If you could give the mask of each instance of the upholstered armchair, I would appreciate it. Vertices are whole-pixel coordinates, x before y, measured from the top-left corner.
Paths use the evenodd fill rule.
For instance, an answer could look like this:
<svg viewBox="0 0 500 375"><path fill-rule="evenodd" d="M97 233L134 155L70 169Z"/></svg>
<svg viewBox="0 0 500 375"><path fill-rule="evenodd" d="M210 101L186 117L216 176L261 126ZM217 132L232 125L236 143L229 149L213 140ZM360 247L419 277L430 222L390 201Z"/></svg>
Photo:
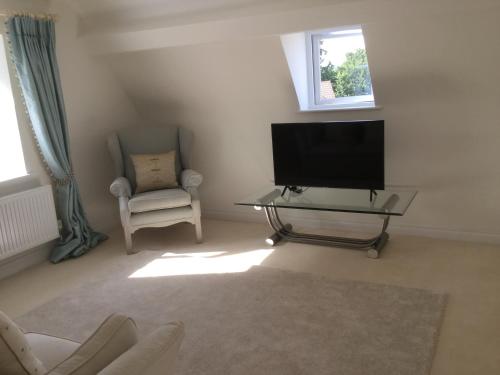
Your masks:
<svg viewBox="0 0 500 375"><path fill-rule="evenodd" d="M181 127L165 126L161 127L140 127L124 129L110 135L107 142L114 163L116 179L111 183L110 192L118 199L121 222L124 231L127 254L133 253L132 246L132 234L139 229L147 227L163 227L182 222L188 222L194 225L197 243L202 241L201 214L199 195L197 190L203 179L201 174L191 169L190 159L193 140L193 136L191 132ZM143 154L158 154L167 152L176 150L175 168L179 187L138 193L134 193L136 189L136 181L134 167L130 155Z"/></svg>
<svg viewBox="0 0 500 375"><path fill-rule="evenodd" d="M136 324L131 318L120 314L112 314L82 343L63 338L41 333L25 332L14 322L0 310L0 374L13 375L24 375L28 374L47 375L173 375L175 371L175 364L180 347L184 337L184 326L182 322L172 322L160 326L148 335L139 340Z"/></svg>

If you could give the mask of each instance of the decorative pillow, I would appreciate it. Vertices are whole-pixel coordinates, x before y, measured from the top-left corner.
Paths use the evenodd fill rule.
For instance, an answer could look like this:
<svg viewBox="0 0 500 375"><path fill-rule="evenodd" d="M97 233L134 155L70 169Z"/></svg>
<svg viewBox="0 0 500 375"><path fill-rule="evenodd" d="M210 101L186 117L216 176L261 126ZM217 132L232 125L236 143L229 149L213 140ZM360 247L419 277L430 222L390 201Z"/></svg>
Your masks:
<svg viewBox="0 0 500 375"><path fill-rule="evenodd" d="M46 370L41 362L34 356L28 343L22 331L10 318L0 311L0 373L3 375L41 375L46 373Z"/></svg>
<svg viewBox="0 0 500 375"><path fill-rule="evenodd" d="M175 164L176 156L175 150L161 154L150 154L130 155L134 166L136 178L136 193L167 188L174 188L178 186Z"/></svg>

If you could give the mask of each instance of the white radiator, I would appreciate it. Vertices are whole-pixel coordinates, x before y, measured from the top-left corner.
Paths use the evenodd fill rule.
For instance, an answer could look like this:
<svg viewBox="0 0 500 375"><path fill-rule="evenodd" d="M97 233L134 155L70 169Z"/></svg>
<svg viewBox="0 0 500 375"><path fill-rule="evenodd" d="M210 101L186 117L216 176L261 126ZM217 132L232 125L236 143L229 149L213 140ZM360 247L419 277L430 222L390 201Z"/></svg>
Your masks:
<svg viewBox="0 0 500 375"><path fill-rule="evenodd" d="M59 237L58 227L51 185L47 185L0 198L0 260L4 259Z"/></svg>

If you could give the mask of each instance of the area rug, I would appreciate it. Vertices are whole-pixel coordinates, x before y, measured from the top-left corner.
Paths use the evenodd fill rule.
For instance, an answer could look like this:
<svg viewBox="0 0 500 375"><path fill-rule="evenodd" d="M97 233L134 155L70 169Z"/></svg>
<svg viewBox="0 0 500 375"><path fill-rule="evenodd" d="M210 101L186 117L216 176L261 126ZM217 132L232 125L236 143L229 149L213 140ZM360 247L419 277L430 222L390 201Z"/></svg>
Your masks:
<svg viewBox="0 0 500 375"><path fill-rule="evenodd" d="M253 375L335 374L344 375L412 375L429 374L446 300L445 295L423 290L353 281L335 281L324 277L263 267L254 267L246 272L238 273L140 278L127 278L126 273L118 272L105 281L88 284L35 309L17 320L25 329L59 335L76 340L84 340L108 314L119 311L136 319L141 336L146 335L161 324L174 320L183 320L186 325L186 336L180 355L177 374L220 375L224 374Z"/></svg>

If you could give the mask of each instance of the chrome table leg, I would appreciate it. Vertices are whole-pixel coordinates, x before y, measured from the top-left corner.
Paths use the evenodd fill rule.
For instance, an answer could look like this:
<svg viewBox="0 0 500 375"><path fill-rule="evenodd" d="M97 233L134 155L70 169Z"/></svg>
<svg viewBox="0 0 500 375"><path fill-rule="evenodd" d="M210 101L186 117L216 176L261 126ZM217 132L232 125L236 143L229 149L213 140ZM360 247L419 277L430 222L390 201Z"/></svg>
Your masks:
<svg viewBox="0 0 500 375"><path fill-rule="evenodd" d="M386 215L382 216L383 220L382 230L377 236L366 239L320 235L305 233L300 233L293 231L291 224L284 224L279 216L276 206L269 206L264 208L268 223L274 232L271 236L266 239L267 243L274 246L282 240L293 242L331 246L355 249L368 249L367 256L374 259L379 257L381 251L389 239L389 235L386 231L389 223L390 216Z"/></svg>

